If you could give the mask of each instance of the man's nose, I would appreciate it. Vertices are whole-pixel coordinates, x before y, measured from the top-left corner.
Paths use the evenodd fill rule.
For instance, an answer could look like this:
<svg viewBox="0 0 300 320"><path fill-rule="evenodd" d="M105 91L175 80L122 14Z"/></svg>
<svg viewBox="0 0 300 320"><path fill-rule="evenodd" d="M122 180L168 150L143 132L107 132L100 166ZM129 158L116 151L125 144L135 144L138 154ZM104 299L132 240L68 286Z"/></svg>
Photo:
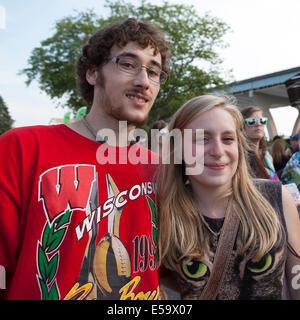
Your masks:
<svg viewBox="0 0 300 320"><path fill-rule="evenodd" d="M141 68L138 73L138 74L135 75L134 80L134 85L145 88L148 88L150 86L150 82L148 74L148 72L145 66L141 66Z"/></svg>

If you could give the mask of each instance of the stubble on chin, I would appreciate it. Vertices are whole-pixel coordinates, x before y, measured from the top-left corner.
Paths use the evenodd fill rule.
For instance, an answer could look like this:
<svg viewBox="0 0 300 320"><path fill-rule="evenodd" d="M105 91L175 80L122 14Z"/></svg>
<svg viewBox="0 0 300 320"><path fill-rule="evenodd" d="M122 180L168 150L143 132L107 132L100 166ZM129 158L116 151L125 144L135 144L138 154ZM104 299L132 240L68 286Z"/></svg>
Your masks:
<svg viewBox="0 0 300 320"><path fill-rule="evenodd" d="M132 113L130 113L126 110L124 106L120 105L119 106L115 106L111 100L110 97L106 96L102 96L99 101L105 113L111 117L114 118L119 121L127 121L127 126L142 127L148 122L149 116L149 111L147 114L143 115L139 115L137 110L136 114Z"/></svg>
<svg viewBox="0 0 300 320"><path fill-rule="evenodd" d="M149 109L148 113L143 117L139 117L131 116L124 110L123 106L116 107L113 103L110 98L104 94L102 94L101 98L99 100L99 104L104 107L103 108L106 113L119 121L127 121L127 125L130 126L138 127L142 127L148 122L149 116L152 106ZM99 74L98 72L97 82L100 88L103 92L104 93L105 91L105 80L100 67L99 69Z"/></svg>
<svg viewBox="0 0 300 320"><path fill-rule="evenodd" d="M143 127L148 121L149 117L149 113L143 118L145 119L134 121L128 121L128 124L133 125L136 127Z"/></svg>

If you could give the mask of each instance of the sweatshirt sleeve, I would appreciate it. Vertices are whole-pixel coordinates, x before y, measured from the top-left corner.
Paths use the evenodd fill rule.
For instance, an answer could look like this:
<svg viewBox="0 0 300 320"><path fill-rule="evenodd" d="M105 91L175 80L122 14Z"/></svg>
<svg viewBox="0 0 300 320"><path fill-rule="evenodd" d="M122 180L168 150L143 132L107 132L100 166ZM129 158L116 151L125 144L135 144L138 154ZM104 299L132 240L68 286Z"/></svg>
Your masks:
<svg viewBox="0 0 300 320"><path fill-rule="evenodd" d="M20 149L17 135L13 129L0 136L0 265L2 270L5 269L6 282L8 282L11 274L12 274L16 264L19 239L19 225L21 201L20 184L21 178Z"/></svg>

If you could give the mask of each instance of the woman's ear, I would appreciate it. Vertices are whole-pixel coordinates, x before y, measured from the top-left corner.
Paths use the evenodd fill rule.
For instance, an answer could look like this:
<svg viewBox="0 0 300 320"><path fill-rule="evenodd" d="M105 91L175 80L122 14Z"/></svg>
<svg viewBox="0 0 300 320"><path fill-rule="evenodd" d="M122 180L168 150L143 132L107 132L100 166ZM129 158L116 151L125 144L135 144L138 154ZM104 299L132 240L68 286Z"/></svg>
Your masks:
<svg viewBox="0 0 300 320"><path fill-rule="evenodd" d="M98 69L95 67L92 68L87 70L86 75L86 79L89 84L93 86L95 86L97 84L98 74Z"/></svg>

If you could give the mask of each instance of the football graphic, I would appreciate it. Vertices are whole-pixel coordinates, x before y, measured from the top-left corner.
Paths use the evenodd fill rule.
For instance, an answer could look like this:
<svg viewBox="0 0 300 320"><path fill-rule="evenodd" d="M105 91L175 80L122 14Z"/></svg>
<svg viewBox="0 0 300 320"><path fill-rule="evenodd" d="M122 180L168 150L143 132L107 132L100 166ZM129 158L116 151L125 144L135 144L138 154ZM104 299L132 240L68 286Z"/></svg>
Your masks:
<svg viewBox="0 0 300 320"><path fill-rule="evenodd" d="M112 294L117 296L115 298L119 298L119 291L124 285L130 281L131 273L131 266L129 254L123 244L118 237L113 234L108 233L102 238L97 246L94 258L93 265L93 273L98 287L104 296L109 296L110 299L114 299L111 295Z"/></svg>
<svg viewBox="0 0 300 320"><path fill-rule="evenodd" d="M93 275L98 288L101 291L102 299L119 299L120 295L119 291L131 278L131 263L129 255L124 245L119 238L119 228L122 210L123 208L116 209L116 206L108 217L108 231L99 242L96 248L93 260ZM119 191L111 176L107 174L106 179L107 185L108 197L116 197L119 193Z"/></svg>

